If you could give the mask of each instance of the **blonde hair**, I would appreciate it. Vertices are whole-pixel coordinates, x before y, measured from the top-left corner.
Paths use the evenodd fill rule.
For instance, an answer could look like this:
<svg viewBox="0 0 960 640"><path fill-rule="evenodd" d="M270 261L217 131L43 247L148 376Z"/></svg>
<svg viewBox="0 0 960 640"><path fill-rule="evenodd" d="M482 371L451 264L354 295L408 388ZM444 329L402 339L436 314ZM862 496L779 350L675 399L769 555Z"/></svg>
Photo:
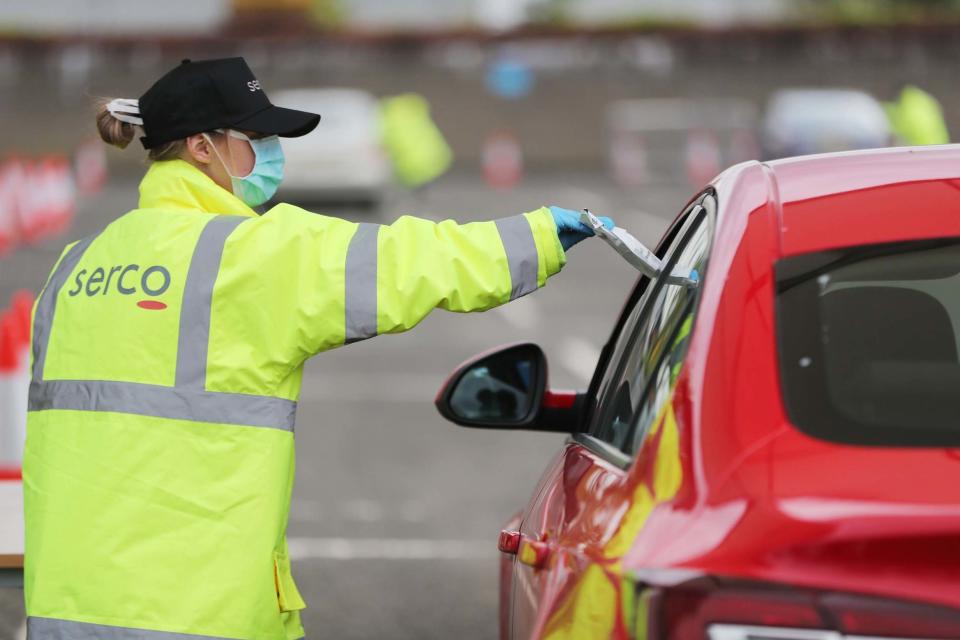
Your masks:
<svg viewBox="0 0 960 640"><path fill-rule="evenodd" d="M122 121L114 116L107 108L112 99L108 98L102 98L97 101L95 118L98 132L102 140L109 145L124 149L129 145L136 135L137 125ZM177 159L181 157L186 147L186 141L183 139L168 142L148 150L148 158L152 161L160 161Z"/></svg>

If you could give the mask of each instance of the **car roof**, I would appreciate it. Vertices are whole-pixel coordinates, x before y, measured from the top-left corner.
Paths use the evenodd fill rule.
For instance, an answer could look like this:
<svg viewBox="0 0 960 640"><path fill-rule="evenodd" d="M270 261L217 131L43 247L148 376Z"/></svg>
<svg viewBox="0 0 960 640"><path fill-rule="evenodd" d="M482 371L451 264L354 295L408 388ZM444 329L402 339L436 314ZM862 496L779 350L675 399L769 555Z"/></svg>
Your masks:
<svg viewBox="0 0 960 640"><path fill-rule="evenodd" d="M771 179L768 189L779 219L781 255L786 256L856 245L960 235L960 145L941 145L926 147L904 147L866 150L790 158L764 163Z"/></svg>

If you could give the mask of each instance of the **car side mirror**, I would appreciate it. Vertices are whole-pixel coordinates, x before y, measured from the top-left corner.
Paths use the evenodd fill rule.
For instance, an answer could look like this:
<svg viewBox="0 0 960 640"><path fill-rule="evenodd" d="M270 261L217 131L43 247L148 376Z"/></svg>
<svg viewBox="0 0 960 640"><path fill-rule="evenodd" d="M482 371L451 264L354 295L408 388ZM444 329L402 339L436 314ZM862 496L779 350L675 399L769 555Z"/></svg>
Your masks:
<svg viewBox="0 0 960 640"><path fill-rule="evenodd" d="M547 391L547 361L542 349L534 343L524 343L505 347L472 359L457 368L440 390L435 403L442 416L458 425L477 428L510 429L525 429L570 432L576 428L582 397L575 393L552 393Z"/></svg>

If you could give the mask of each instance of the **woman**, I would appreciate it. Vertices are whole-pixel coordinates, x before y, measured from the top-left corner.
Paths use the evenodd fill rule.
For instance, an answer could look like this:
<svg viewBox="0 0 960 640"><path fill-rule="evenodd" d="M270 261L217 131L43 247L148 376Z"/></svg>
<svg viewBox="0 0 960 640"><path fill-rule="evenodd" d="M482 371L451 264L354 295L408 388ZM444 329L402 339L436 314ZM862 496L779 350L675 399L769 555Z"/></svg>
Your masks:
<svg viewBox="0 0 960 640"><path fill-rule="evenodd" d="M503 220L462 225L404 217L389 226L349 223L280 203L260 217L250 208L268 201L282 178L283 158L277 136L303 136L317 126L319 116L272 106L242 58L185 62L156 82L139 100L112 100L96 116L103 140L124 148L140 130L152 164L140 186L140 205L96 234L68 246L53 271L35 309L32 382L24 470L26 530L25 591L30 639L145 639L218 638L287 640L303 637L298 611L305 606L292 579L284 536L294 473L294 419L304 361L319 352L380 334L409 330L435 307L461 312L485 310L533 291L563 267L567 248L591 233L572 211L545 208Z"/></svg>

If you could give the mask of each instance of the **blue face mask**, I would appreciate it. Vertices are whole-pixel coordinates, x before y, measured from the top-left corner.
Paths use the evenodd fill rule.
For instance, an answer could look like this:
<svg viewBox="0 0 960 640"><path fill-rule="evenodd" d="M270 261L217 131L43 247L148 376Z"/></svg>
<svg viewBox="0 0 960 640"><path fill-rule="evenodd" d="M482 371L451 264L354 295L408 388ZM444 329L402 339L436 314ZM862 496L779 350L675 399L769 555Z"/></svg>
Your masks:
<svg viewBox="0 0 960 640"><path fill-rule="evenodd" d="M243 133L232 130L226 130L227 135L247 141L255 153L255 163L250 173L242 177L234 176L220 155L215 145L211 145L231 179L233 193L250 207L261 205L274 196L283 178L285 158L277 135L259 139L251 139Z"/></svg>

